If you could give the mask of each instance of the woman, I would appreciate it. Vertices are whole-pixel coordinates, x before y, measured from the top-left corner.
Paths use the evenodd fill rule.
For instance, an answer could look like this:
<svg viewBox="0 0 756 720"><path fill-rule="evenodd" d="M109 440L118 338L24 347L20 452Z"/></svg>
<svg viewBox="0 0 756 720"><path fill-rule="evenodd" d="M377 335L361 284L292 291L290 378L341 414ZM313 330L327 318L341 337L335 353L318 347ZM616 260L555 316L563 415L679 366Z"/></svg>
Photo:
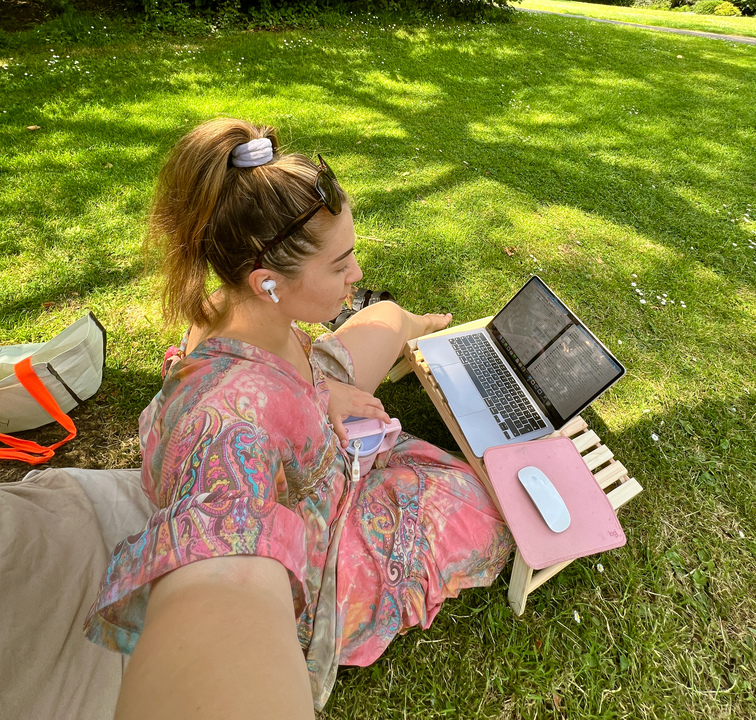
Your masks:
<svg viewBox="0 0 756 720"><path fill-rule="evenodd" d="M127 538L115 550L86 626L89 638L122 652L134 652L119 700L120 717L202 717L221 709L224 716L304 717L324 707L340 664L368 665L378 658L393 637L413 626L429 627L443 600L465 587L490 584L505 564L512 546L510 534L468 465L421 441L403 434L386 467L375 468L356 483L350 480L343 420L349 415L390 419L373 394L408 339L446 327L451 315L414 315L387 301L362 309L334 333L312 342L293 322L318 323L336 316L361 272L354 256L354 228L346 197L327 164L280 152L274 130L228 119L210 121L178 142L161 174L150 218L150 237L161 245L165 259L167 319L190 321L190 331L166 363L164 387L140 418L144 490L160 509L141 534ZM212 273L221 285L210 297L206 289Z"/></svg>

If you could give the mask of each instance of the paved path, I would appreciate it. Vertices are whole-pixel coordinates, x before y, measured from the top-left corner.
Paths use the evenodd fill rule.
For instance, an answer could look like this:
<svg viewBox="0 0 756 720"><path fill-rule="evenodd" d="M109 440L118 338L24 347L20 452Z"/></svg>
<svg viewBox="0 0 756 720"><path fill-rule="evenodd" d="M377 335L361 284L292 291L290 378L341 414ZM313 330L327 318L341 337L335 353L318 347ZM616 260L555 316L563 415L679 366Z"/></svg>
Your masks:
<svg viewBox="0 0 756 720"><path fill-rule="evenodd" d="M729 35L684 29L663 27L639 24L622 21L603 19L580 15L570 14L552 11L530 9L524 8L517 8L517 10L530 13L551 14L603 23L627 26L637 28L683 35L689 35L732 42L756 45L756 38L740 36Z"/></svg>

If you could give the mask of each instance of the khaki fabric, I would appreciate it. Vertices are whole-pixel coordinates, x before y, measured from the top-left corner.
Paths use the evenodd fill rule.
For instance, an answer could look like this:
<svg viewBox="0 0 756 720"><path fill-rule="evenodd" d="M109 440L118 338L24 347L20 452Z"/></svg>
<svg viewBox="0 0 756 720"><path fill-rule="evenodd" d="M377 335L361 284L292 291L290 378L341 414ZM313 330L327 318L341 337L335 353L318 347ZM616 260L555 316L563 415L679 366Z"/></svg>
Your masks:
<svg viewBox="0 0 756 720"><path fill-rule="evenodd" d="M86 641L81 626L94 599L113 546L125 536L140 531L153 511L139 487L139 471L117 471L49 469L30 473L20 482L0 485L0 719L5 720L104 720L112 718L123 672L122 657Z"/></svg>

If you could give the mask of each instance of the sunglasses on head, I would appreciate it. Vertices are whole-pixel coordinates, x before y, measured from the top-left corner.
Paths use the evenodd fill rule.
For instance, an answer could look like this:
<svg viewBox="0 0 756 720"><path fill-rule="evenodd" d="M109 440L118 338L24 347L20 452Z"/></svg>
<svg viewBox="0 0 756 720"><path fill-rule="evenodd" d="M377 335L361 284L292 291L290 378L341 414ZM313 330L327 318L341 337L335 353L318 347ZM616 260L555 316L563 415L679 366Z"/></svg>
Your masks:
<svg viewBox="0 0 756 720"><path fill-rule="evenodd" d="M255 271L262 267L262 260L264 256L279 244L307 223L323 206L334 216L340 214L342 205L337 186L338 182L335 175L322 156L318 154L319 169L314 181L314 188L319 198L310 208L290 222L287 226L265 245L257 256L254 267Z"/></svg>

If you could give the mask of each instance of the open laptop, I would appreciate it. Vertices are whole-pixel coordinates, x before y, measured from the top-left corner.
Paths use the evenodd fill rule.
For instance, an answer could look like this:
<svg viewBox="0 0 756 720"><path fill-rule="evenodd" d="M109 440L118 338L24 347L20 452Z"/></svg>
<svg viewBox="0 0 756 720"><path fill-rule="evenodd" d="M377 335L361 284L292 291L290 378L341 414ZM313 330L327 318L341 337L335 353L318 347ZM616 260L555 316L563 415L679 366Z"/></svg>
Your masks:
<svg viewBox="0 0 756 720"><path fill-rule="evenodd" d="M418 346L474 454L479 458L490 447L525 441L548 435L578 414L625 373L625 368L548 287L538 276L533 276L493 319L485 328L419 339Z"/></svg>

